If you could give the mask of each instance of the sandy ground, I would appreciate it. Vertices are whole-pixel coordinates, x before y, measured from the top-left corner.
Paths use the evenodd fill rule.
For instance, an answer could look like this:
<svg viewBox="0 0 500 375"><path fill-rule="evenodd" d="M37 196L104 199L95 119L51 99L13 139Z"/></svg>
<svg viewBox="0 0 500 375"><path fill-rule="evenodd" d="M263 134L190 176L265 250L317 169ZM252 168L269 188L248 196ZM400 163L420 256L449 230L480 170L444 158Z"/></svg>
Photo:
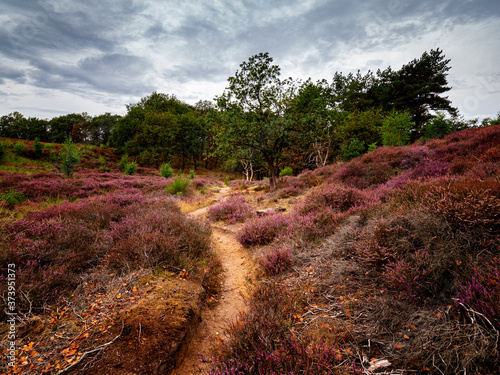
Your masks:
<svg viewBox="0 0 500 375"><path fill-rule="evenodd" d="M245 306L244 296L247 294L249 283L255 272L255 265L246 250L237 242L233 233L228 227L212 225L213 232L212 239L223 266L223 282L222 291L218 301L213 307L205 309L202 313L202 320L188 348L184 358L177 369L173 371L174 375L200 374L209 369L209 364L203 358L210 359L210 347L226 334L224 329L228 324L236 319L240 311L244 310ZM190 213L194 217L204 217L207 207ZM228 192L230 188L223 188L219 194L218 200L222 199Z"/></svg>

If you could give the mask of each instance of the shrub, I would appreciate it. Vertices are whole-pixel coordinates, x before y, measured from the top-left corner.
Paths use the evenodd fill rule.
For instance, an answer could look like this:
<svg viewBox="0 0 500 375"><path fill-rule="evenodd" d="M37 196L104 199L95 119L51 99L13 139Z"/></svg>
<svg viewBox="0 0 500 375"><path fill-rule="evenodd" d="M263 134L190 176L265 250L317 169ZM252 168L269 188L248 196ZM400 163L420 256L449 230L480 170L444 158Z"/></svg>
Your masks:
<svg viewBox="0 0 500 375"><path fill-rule="evenodd" d="M25 195L21 192L13 190L9 192L0 194L0 201L4 201L7 206L13 206L19 203L21 203L27 199Z"/></svg>
<svg viewBox="0 0 500 375"><path fill-rule="evenodd" d="M247 204L244 196L232 196L219 203L215 205L210 206L208 210L208 216L210 220L217 221L224 221L230 224L238 222L242 222L253 215L253 208Z"/></svg>
<svg viewBox="0 0 500 375"><path fill-rule="evenodd" d="M25 148L25 147L24 143L20 142L18 142L14 144L13 149L16 154L20 155L20 156L24 154Z"/></svg>
<svg viewBox="0 0 500 375"><path fill-rule="evenodd" d="M345 160L348 160L352 158L357 157L361 155L365 152L366 146L365 142L356 138L351 140L352 141L348 144L342 144L341 147L342 158Z"/></svg>
<svg viewBox="0 0 500 375"><path fill-rule="evenodd" d="M160 166L160 170L159 171L161 176L165 178L169 178L174 176L174 170L170 165L169 163L164 163Z"/></svg>
<svg viewBox="0 0 500 375"><path fill-rule="evenodd" d="M182 175L174 179L172 183L171 184L167 186L167 191L172 195L185 193L189 184L189 179L187 179Z"/></svg>
<svg viewBox="0 0 500 375"><path fill-rule="evenodd" d="M129 162L131 163L127 163L125 166L124 174L128 175L132 175L136 173L138 164L134 162Z"/></svg>
<svg viewBox="0 0 500 375"><path fill-rule="evenodd" d="M230 325L228 331L229 338L221 342L215 349L216 356L212 361L212 369L207 373L211 375L264 374L331 374L333 368L339 366L342 358L341 349L335 346L325 344L320 340L315 340L304 335L298 339L294 333L294 314L300 314L301 299L298 293L274 282L260 284L250 300L248 312L241 314L239 321ZM359 373L351 368L349 373Z"/></svg>
<svg viewBox="0 0 500 375"><path fill-rule="evenodd" d="M190 170L189 173L188 177L191 181L195 176L195 172L194 170Z"/></svg>
<svg viewBox="0 0 500 375"><path fill-rule="evenodd" d="M485 323L484 318L488 319L491 324L495 325L497 329L500 329L500 272L499 259L495 257L488 262L474 268L473 275L469 281L463 283L459 283L459 292L455 299L457 306L463 305L464 307L469 308L483 315L477 318Z"/></svg>
<svg viewBox="0 0 500 375"><path fill-rule="evenodd" d="M128 156L127 154L123 154L121 158L119 163L118 164L118 165L121 170L125 170L126 166L128 163Z"/></svg>
<svg viewBox="0 0 500 375"><path fill-rule="evenodd" d="M288 217L282 214L271 214L271 215L255 218L248 221L245 225L237 234L237 239L243 246L248 247L256 245L264 245L272 242L275 238L284 233L289 224Z"/></svg>
<svg viewBox="0 0 500 375"><path fill-rule="evenodd" d="M353 187L346 187L336 184L327 184L316 188L309 193L302 202L296 206L295 211L302 215L306 215L311 213L315 213L327 207L331 208L336 213L346 212L351 209L365 206L371 199L368 194L363 191Z"/></svg>
<svg viewBox="0 0 500 375"><path fill-rule="evenodd" d="M193 277L200 279L207 292L212 293L217 289L216 273L220 266L211 251L209 226L185 217L172 200L148 200L141 194L126 194L120 193L80 200L77 204L66 202L44 210L27 214L24 219L6 224L1 228L0 259L0 288L5 285L3 278L7 274L3 268L9 263L16 263L18 286L29 298L32 303L38 306L60 299L62 295L74 291L82 278L82 274L98 267L114 268L118 272L145 267L153 268L160 264L175 269L188 269ZM20 300L19 311L28 306L21 306Z"/></svg>
<svg viewBox="0 0 500 375"><path fill-rule="evenodd" d="M72 177L74 170L81 160L81 154L75 145L71 143L71 139L69 137L65 142L62 149L61 154L61 163L60 170L68 177Z"/></svg>
<svg viewBox="0 0 500 375"><path fill-rule="evenodd" d="M411 116L408 112L402 112L392 111L388 116L383 119L382 123L381 132L382 142L384 146L403 146L408 144L410 140L411 134L411 130L413 129L414 125L412 121Z"/></svg>
<svg viewBox="0 0 500 375"><path fill-rule="evenodd" d="M280 178L284 176L293 176L293 169L291 167L287 166L280 171L279 176Z"/></svg>
<svg viewBox="0 0 500 375"><path fill-rule="evenodd" d="M280 274L289 269L291 262L290 249L281 247L274 248L259 259L259 263L266 273L268 275L272 276Z"/></svg>
<svg viewBox="0 0 500 375"><path fill-rule="evenodd" d="M43 156L43 152L44 146L39 140L38 138L39 137L35 138L33 147L34 153L35 158L39 158Z"/></svg>
<svg viewBox="0 0 500 375"><path fill-rule="evenodd" d="M436 213L456 228L471 230L481 229L487 232L496 233L500 232L500 195L498 191L482 189L480 184L472 180L456 180L448 186L437 186L423 194L422 201L430 210Z"/></svg>

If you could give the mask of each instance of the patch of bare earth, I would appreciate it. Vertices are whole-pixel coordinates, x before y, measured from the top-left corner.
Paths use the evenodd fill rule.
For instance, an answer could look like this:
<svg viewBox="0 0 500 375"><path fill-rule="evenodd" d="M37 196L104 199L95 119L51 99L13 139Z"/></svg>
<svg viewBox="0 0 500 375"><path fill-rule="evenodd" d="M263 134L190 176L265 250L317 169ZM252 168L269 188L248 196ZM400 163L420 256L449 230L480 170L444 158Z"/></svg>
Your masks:
<svg viewBox="0 0 500 375"><path fill-rule="evenodd" d="M180 364L174 371L173 375L180 375L199 374L209 369L210 348L224 336L225 328L228 324L236 319L240 311L245 309L245 297L247 293L249 284L255 275L255 266L247 251L237 242L230 226L219 226L213 225L213 238L214 246L223 266L223 283L221 293L218 300L214 303L213 307L206 308L201 315L201 322L184 355L179 358ZM191 213L191 216L200 218L205 215L207 207ZM219 200L226 196L230 189L225 187L219 194Z"/></svg>

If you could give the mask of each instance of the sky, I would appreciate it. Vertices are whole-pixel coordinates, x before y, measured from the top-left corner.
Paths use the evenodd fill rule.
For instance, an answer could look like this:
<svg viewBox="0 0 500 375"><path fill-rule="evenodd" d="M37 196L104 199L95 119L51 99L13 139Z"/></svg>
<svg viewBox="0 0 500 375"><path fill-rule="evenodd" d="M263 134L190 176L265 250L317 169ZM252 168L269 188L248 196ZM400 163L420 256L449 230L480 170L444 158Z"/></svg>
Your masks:
<svg viewBox="0 0 500 375"><path fill-rule="evenodd" d="M87 113L94 116L108 112L122 115L126 113L126 105L135 103L155 91L171 95L192 105L202 99L211 101L227 88L227 80L248 57L267 51L281 69L281 77L331 81L336 71L346 74L360 70L361 74L389 67L397 69L432 49L440 48L449 62L448 82L451 89L445 95L466 119L495 117L500 110L500 1L496 0L258 0L192 0L186 1L156 0L0 0L0 116L17 111L27 117L50 118L70 113Z"/></svg>

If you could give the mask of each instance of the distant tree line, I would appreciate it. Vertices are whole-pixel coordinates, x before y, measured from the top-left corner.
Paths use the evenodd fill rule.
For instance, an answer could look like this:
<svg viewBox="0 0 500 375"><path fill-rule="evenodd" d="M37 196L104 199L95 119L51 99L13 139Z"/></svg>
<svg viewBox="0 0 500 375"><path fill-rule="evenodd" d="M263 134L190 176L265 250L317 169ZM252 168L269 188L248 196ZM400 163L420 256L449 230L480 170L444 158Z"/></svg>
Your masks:
<svg viewBox="0 0 500 375"><path fill-rule="evenodd" d="M470 126L478 126L477 121L464 121L444 94L448 91L447 72L451 68L441 49L428 51L395 71L390 67L382 71L344 75L336 71L331 82L324 80L315 82L280 78L280 70L268 53L260 53L243 62L234 76L228 78L228 86L222 95L215 98L215 102L201 101L195 105L184 103L174 96L155 92L136 103L127 105L127 115L119 116L108 113L94 117L85 114L70 114L47 120L24 117L17 111L0 118L0 136L48 142L62 143L70 136L75 143L106 144L117 148L118 152L134 157L140 164L158 167L165 162L175 161L182 169L189 165L211 168L223 166L228 169L243 172L247 177L267 175L274 187L280 169L287 165L295 171L321 166L333 160L355 157L379 146L403 146L422 138L438 138ZM500 121L487 119L480 125L488 125Z"/></svg>

